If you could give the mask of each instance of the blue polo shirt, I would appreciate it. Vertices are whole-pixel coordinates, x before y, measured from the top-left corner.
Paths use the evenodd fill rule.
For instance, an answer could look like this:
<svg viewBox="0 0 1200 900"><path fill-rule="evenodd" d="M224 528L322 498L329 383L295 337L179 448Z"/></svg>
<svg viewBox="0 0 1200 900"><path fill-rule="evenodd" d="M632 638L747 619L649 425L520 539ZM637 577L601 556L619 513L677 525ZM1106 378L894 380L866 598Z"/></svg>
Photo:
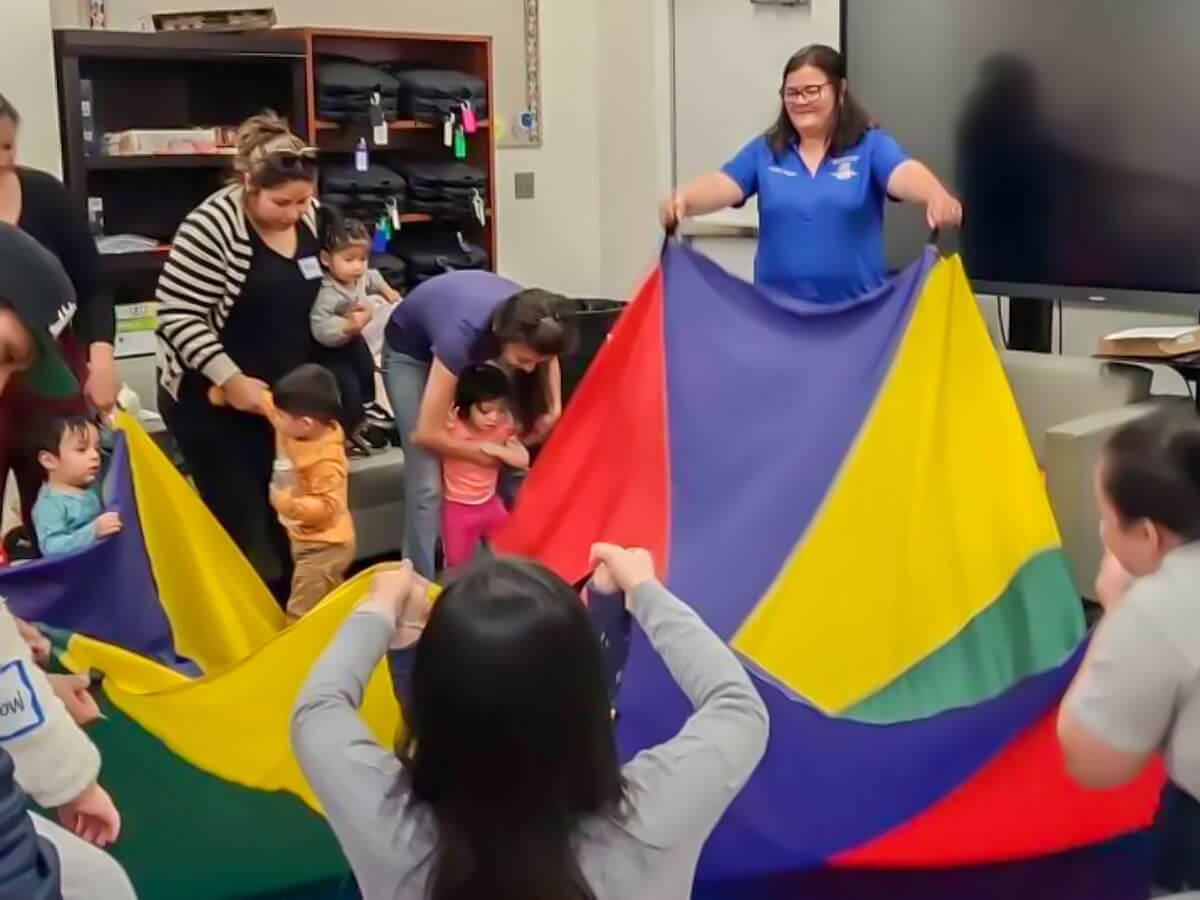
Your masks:
<svg viewBox="0 0 1200 900"><path fill-rule="evenodd" d="M793 145L779 160L772 153L765 136L754 138L721 170L740 186L748 197L758 194L759 232L755 266L755 282L811 301L834 302L856 297L881 285L886 271L883 234L883 212L888 179L896 167L910 157L895 140L881 128L872 128L852 147L838 156L826 156L815 175L810 173Z"/></svg>

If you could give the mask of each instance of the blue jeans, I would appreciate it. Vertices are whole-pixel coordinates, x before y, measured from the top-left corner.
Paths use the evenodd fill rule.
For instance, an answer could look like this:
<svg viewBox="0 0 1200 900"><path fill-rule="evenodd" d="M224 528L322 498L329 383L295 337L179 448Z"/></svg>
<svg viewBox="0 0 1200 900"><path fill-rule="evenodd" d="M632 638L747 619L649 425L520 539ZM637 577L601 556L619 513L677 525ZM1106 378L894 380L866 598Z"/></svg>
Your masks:
<svg viewBox="0 0 1200 900"><path fill-rule="evenodd" d="M404 556L411 561L416 572L428 579L436 575L435 552L440 533L441 497L441 466L438 456L413 445L411 438L415 428L431 364L393 350L385 344L382 355L382 366L385 388L394 416L405 458L405 515L403 549Z"/></svg>

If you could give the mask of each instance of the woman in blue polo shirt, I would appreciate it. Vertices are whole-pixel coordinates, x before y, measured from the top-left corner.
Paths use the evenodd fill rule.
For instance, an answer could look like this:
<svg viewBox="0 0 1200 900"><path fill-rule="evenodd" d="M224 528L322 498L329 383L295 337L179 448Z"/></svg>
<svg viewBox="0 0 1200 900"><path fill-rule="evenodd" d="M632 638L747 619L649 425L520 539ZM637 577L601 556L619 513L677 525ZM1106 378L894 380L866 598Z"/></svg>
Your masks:
<svg viewBox="0 0 1200 900"><path fill-rule="evenodd" d="M840 53L828 46L814 45L797 52L785 66L781 91L782 105L778 120L766 133L753 139L720 171L701 176L667 200L662 211L663 223L670 228L684 218L739 205L757 193L760 223L754 282L807 299L830 303L856 296L879 286L884 277L883 210L885 197L923 205L930 228L959 226L963 208L926 166L910 157L888 133L876 125L847 89L845 63Z"/></svg>

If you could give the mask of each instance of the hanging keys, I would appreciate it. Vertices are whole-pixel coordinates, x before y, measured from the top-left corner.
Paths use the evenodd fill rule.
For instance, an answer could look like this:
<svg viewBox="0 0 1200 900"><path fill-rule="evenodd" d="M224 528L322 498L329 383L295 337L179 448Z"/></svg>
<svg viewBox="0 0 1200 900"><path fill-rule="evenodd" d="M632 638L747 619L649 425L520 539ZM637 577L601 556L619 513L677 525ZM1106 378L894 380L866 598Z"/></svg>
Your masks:
<svg viewBox="0 0 1200 900"><path fill-rule="evenodd" d="M471 201L475 216L481 226L486 225L486 207L481 193L478 189L472 190Z"/></svg>
<svg viewBox="0 0 1200 900"><path fill-rule="evenodd" d="M383 112L381 102L381 95L378 91L371 94L369 110L369 120L372 130L372 141L377 146L387 146L389 137L388 127Z"/></svg>
<svg viewBox="0 0 1200 900"><path fill-rule="evenodd" d="M461 115L463 127L467 135L472 135L476 133L478 126L477 118L473 106L469 100L462 103L462 111Z"/></svg>

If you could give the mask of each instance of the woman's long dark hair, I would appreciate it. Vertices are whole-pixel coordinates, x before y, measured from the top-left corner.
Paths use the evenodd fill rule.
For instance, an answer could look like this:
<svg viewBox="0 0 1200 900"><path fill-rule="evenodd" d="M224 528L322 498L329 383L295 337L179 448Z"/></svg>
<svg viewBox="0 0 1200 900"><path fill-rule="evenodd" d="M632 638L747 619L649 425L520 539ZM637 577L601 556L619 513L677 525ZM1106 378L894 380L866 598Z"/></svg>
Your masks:
<svg viewBox="0 0 1200 900"><path fill-rule="evenodd" d="M487 330L472 349L472 362L491 362L499 357L504 344L521 342L540 355L558 358L574 349L579 334L570 300L560 295L537 288L520 291L503 301L492 314ZM549 364L544 363L533 373L516 372L512 374L514 411L517 420L526 428L532 427L537 418L547 411L545 394L540 376L540 369Z"/></svg>
<svg viewBox="0 0 1200 900"><path fill-rule="evenodd" d="M437 845L430 875L429 900L595 900L573 853L577 827L584 817L620 815L625 795L617 757L601 651L585 609L571 587L549 571L531 562L492 558L469 567L450 583L435 605L418 646L398 754L410 776L414 801L428 806L436 823Z"/></svg>
<svg viewBox="0 0 1200 900"><path fill-rule="evenodd" d="M785 155L792 144L800 141L789 117L783 94L788 76L804 66L811 66L821 70L829 79L835 99L834 116L835 120L829 153L833 156L841 155L860 141L867 130L877 124L846 87L846 67L844 57L835 49L826 45L815 44L803 48L792 56L785 65L781 81L780 96L781 105L777 121L767 130L766 135L771 151L777 159Z"/></svg>

